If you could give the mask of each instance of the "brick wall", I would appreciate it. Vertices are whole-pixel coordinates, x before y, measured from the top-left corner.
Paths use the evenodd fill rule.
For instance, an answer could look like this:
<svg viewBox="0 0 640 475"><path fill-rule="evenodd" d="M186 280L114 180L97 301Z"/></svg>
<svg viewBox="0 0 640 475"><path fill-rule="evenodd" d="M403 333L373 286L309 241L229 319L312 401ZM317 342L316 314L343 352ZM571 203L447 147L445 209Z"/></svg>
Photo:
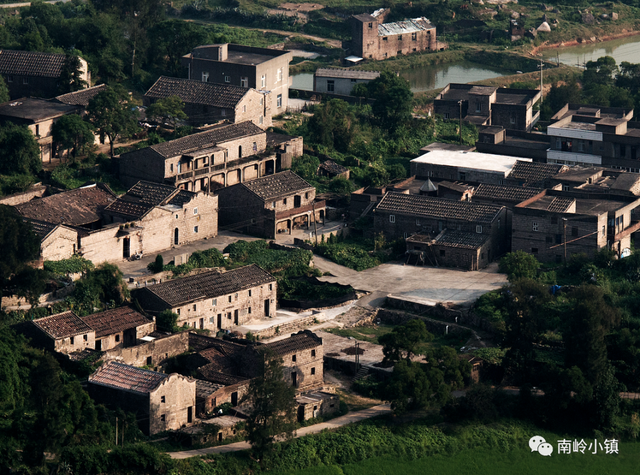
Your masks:
<svg viewBox="0 0 640 475"><path fill-rule="evenodd" d="M150 414L149 434L152 435L162 431L179 429L182 426L195 422L195 407L196 385L195 380L174 373L164 380L157 389L150 393L149 398ZM189 412L192 414L189 421ZM164 422L162 419L164 415Z"/></svg>
<svg viewBox="0 0 640 475"><path fill-rule="evenodd" d="M95 331L91 331L85 334L77 335L72 337L68 337L55 340L54 343L53 350L57 352L67 354L78 351L81 351L87 348L92 349L95 347Z"/></svg>
<svg viewBox="0 0 640 475"><path fill-rule="evenodd" d="M156 339L152 341L139 344L135 346L126 348L120 347L111 349L103 353L103 358L104 362L113 360L136 367L148 366L152 366L158 369L162 368L166 360L173 357L188 351L188 332L181 332L165 337Z"/></svg>
<svg viewBox="0 0 640 475"><path fill-rule="evenodd" d="M305 421L314 418L327 416L335 413L339 411L340 401L338 395L329 393L321 392L323 398L313 402L298 403L297 417L299 422Z"/></svg>
<svg viewBox="0 0 640 475"><path fill-rule="evenodd" d="M238 123L249 120L259 127L266 129L272 125L271 109L271 105L273 93L264 94L251 89L237 105L235 111L235 122ZM262 116L262 122L259 120Z"/></svg>
<svg viewBox="0 0 640 475"><path fill-rule="evenodd" d="M298 390L302 391L321 386L324 384L323 364L323 346L319 345L312 349L307 349L295 351L282 355L284 379L288 384L293 384L295 379L295 385Z"/></svg>
<svg viewBox="0 0 640 475"><path fill-rule="evenodd" d="M247 394L251 380L247 380L221 388L204 400L204 412L211 412L214 408L226 403L233 404L234 401L239 401ZM237 406L236 402L235 406Z"/></svg>

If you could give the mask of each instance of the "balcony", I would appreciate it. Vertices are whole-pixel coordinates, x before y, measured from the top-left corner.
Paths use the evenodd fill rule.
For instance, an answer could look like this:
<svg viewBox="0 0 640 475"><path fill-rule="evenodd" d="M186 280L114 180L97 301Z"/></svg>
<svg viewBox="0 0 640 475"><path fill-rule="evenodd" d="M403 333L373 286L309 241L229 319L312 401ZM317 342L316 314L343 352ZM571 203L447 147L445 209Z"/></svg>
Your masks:
<svg viewBox="0 0 640 475"><path fill-rule="evenodd" d="M306 213L306 212L313 211L314 205L316 210L320 210L326 208L326 201L322 199L321 201L317 201L313 204L308 205L279 212L276 213L276 220L279 220Z"/></svg>

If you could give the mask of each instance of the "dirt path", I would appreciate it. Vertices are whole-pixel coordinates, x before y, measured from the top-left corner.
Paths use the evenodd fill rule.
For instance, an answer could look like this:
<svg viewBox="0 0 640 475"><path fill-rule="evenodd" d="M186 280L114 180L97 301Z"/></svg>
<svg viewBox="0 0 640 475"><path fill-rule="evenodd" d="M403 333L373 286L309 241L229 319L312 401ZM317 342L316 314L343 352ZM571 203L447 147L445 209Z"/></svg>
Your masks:
<svg viewBox="0 0 640 475"><path fill-rule="evenodd" d="M390 407L387 403L362 410L349 413L345 415L326 422L298 429L294 438L299 438L304 436L321 432L324 430L334 429L356 422L386 414L391 413ZM250 444L246 442L238 442L232 444L188 451L172 452L168 454L174 459L182 459L191 457L240 451L250 449Z"/></svg>

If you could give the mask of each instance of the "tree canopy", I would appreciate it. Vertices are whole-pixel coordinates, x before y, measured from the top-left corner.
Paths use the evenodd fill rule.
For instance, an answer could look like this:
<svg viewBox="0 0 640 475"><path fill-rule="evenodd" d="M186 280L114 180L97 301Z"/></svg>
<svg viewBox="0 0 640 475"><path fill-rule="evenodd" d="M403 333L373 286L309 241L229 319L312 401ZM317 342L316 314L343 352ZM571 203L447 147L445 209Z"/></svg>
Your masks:
<svg viewBox="0 0 640 475"><path fill-rule="evenodd" d="M23 174L37 174L42 168L42 162L40 156L40 148L32 132L25 126L21 126L11 123L7 123L0 127L0 174L10 175Z"/></svg>
<svg viewBox="0 0 640 475"><path fill-rule="evenodd" d="M420 345L433 339L433 335L427 331L425 324L422 320L414 319L404 324L394 327L391 332L381 336L378 342L383 345L383 351L386 361L397 362L403 359L410 361L412 357L417 354Z"/></svg>
<svg viewBox="0 0 640 475"><path fill-rule="evenodd" d="M94 136L91 124L85 121L78 114L69 114L61 117L53 124L52 129L53 140L58 144L60 149L69 153L71 150L75 158L79 150L82 151L94 143Z"/></svg>
<svg viewBox="0 0 640 475"><path fill-rule="evenodd" d="M178 121L187 119L187 116L184 111L184 107L185 105L178 96L171 96L166 98L160 99L147 107L146 116L160 123L161 125L168 124L175 129Z"/></svg>

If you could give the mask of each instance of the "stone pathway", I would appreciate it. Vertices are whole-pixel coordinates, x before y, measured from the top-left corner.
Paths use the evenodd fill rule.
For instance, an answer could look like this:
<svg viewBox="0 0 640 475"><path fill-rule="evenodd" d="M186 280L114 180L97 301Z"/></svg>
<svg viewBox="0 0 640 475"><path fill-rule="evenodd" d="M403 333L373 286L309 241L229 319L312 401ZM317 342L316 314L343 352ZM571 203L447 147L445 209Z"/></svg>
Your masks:
<svg viewBox="0 0 640 475"><path fill-rule="evenodd" d="M314 434L327 430L335 429L349 424L382 415L392 413L389 404L383 404L363 410L349 413L326 422L298 429L294 438L299 438L307 435ZM174 459L182 459L191 457L240 451L250 449L250 444L246 442L238 442L226 445L188 451L170 452L169 455Z"/></svg>

